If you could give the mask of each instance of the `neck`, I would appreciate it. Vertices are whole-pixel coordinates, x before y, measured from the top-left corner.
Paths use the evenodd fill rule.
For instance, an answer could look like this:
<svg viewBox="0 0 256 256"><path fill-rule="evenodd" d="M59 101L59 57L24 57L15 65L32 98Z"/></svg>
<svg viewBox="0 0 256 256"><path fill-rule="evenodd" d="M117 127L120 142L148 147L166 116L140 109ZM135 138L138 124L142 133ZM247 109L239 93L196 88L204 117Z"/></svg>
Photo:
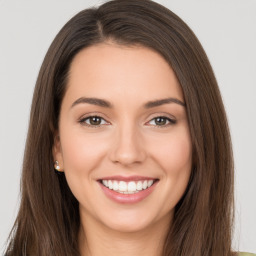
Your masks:
<svg viewBox="0 0 256 256"><path fill-rule="evenodd" d="M159 221L154 226L148 227L142 230L131 232L124 232L113 230L108 227L104 225L99 223L89 216L86 216L86 219L81 217L81 225L79 235L79 240L80 252L81 256L97 256L108 255L115 256L119 255L128 256L134 256L138 255L143 256L161 256L166 236L170 227L165 223L170 223L171 218L168 215L166 218Z"/></svg>

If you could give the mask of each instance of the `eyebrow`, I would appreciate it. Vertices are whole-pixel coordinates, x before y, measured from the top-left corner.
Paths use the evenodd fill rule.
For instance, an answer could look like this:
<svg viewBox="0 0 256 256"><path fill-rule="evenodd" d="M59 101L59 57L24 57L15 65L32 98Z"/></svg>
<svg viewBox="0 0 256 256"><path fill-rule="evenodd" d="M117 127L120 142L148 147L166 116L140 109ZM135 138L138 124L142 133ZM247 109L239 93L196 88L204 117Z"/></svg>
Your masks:
<svg viewBox="0 0 256 256"><path fill-rule="evenodd" d="M174 103L178 104L184 107L186 106L185 103L184 103L180 100L176 98L168 98L164 99L161 99L153 101L151 101L147 102L144 106L146 108L151 108L160 106L165 104Z"/></svg>
<svg viewBox="0 0 256 256"><path fill-rule="evenodd" d="M102 107L111 108L112 108L112 104L108 101L102 99L96 98L90 98L82 97L78 99L74 102L73 103L71 107L71 108L75 106L76 105L83 103L86 103Z"/></svg>
<svg viewBox="0 0 256 256"><path fill-rule="evenodd" d="M86 103L98 106L107 108L111 108L113 107L111 103L109 101L102 99L98 98L94 98L80 97L72 104L71 108L77 105L82 103ZM153 101L150 101L145 104L144 103L144 108L148 109L149 108L157 107L165 104L174 103L178 104L185 107L185 103L176 98L168 98L164 99L161 99Z"/></svg>

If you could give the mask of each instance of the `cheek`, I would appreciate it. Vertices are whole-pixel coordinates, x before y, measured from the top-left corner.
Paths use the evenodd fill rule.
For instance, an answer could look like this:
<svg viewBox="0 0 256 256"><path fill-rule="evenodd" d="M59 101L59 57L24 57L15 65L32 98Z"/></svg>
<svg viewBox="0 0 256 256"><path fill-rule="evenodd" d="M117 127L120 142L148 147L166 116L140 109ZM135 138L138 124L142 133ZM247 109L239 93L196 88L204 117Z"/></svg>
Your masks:
<svg viewBox="0 0 256 256"><path fill-rule="evenodd" d="M172 141L168 146L167 144L163 153L163 160L166 159L165 163L167 168L167 170L173 170L175 173L175 169L178 172L185 168L186 169L191 167L192 153L191 146L189 141L183 138L178 138L177 136L176 140Z"/></svg>
<svg viewBox="0 0 256 256"><path fill-rule="evenodd" d="M163 193L161 198L164 203L163 211L168 212L173 209L174 209L177 204L183 195L187 187L189 180L191 172L192 160L192 150L191 141L189 133L178 133L165 140L155 153L155 158L163 172L162 173L163 186L162 189Z"/></svg>
<svg viewBox="0 0 256 256"><path fill-rule="evenodd" d="M158 163L165 172L166 175L180 175L184 171L189 170L190 172L192 161L192 149L190 136L188 132L180 132L178 133L174 133L167 136L161 140L158 141L158 147L152 147L154 157Z"/></svg>
<svg viewBox="0 0 256 256"><path fill-rule="evenodd" d="M74 129L73 131L69 130L63 131L62 138L64 139L61 141L62 149L62 153L64 165L65 172L78 172L87 173L91 170L95 168L101 159L104 155L107 149L106 143L101 142L105 140L100 135L95 137L95 134L87 134L82 131L78 131Z"/></svg>
<svg viewBox="0 0 256 256"><path fill-rule="evenodd" d="M62 153L65 174L67 182L73 194L80 203L88 208L90 204L90 200L87 198L93 198L93 190L91 186L96 186L93 178L94 172L98 167L104 157L107 150L107 143L102 143L102 135L96 136L93 134L85 134L82 130L78 131L75 129L67 129L62 131L61 137Z"/></svg>

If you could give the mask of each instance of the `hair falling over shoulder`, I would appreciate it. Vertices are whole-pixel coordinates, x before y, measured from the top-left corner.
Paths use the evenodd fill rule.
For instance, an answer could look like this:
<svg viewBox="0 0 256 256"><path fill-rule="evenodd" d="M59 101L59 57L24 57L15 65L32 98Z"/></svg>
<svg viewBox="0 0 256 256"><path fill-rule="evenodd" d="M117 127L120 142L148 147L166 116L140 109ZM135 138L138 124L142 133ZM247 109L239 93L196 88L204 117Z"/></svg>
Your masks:
<svg viewBox="0 0 256 256"><path fill-rule="evenodd" d="M184 195L175 208L175 215L163 248L163 256L228 256L233 255L231 249L233 217L233 162L230 135L226 116L218 86L208 59L199 41L187 25L171 11L161 5L149 0L113 0L106 3L97 8L86 9L75 16L62 28L52 43L45 57L39 73L34 92L24 158L21 187L21 199L19 213L9 238L6 256L49 256L53 255L66 256L80 256L77 239L80 224L78 203L68 187L64 174L60 175L54 173L52 151L54 132L58 127L60 107L66 88L66 82L71 62L75 55L83 48L109 40L125 45L140 45L151 48L161 54L173 69L182 87L185 100L193 148L193 168L188 187Z"/></svg>

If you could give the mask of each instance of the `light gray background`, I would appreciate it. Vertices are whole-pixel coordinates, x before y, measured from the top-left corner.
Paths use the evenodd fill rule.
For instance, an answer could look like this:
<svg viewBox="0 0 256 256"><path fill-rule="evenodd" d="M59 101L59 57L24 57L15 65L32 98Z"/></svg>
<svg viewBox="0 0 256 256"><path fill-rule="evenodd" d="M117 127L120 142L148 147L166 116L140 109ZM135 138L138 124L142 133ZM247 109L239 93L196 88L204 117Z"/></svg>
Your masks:
<svg viewBox="0 0 256 256"><path fill-rule="evenodd" d="M159 0L158 2L166 6L180 16L194 31L205 48L214 69L223 97L229 119L233 141L236 170L236 218L234 248L243 251L256 252L256 163L256 61L256 0L250 0L163 0ZM24 146L28 124L28 119L33 89L42 60L53 38L66 21L79 11L90 6L96 5L103 1L63 0L44 0L39 1L31 0L0 0L0 253L17 213L19 194L19 184Z"/></svg>

